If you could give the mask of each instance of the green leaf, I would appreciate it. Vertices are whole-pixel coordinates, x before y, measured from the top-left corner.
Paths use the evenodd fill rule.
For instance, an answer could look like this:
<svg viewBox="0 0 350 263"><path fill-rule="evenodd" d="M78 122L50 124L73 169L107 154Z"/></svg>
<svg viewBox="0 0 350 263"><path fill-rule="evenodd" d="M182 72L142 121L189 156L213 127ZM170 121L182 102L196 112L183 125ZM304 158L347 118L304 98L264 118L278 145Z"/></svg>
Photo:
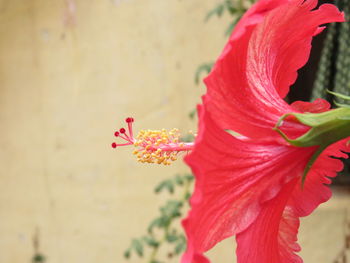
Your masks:
<svg viewBox="0 0 350 263"><path fill-rule="evenodd" d="M338 103L338 102L334 100L333 102L337 107L342 108L350 108L350 105L346 104Z"/></svg>
<svg viewBox="0 0 350 263"><path fill-rule="evenodd" d="M179 175L177 174L175 177L175 183L178 185L182 186L184 183L184 182L183 178Z"/></svg>
<svg viewBox="0 0 350 263"><path fill-rule="evenodd" d="M172 181L169 181L167 185L166 184L166 188L169 192L169 193L173 194L174 192L174 186Z"/></svg>
<svg viewBox="0 0 350 263"><path fill-rule="evenodd" d="M173 234L169 234L167 235L166 236L166 240L171 243L176 242L174 241L178 240L178 236Z"/></svg>
<svg viewBox="0 0 350 263"><path fill-rule="evenodd" d="M236 14L236 13L240 12L240 10L236 8L235 7L232 0L226 0L225 3L225 7L228 11L231 16Z"/></svg>
<svg viewBox="0 0 350 263"><path fill-rule="evenodd" d="M192 121L195 117L197 113L197 109L196 108L190 111L188 117L189 115L189 117ZM198 78L196 76L196 84L200 83L199 82L199 75Z"/></svg>
<svg viewBox="0 0 350 263"><path fill-rule="evenodd" d="M194 142L195 140L195 136L191 133L189 133L185 135L180 138L181 141L184 142Z"/></svg>
<svg viewBox="0 0 350 263"><path fill-rule="evenodd" d="M34 263L44 263L46 260L45 256L39 253L37 253L33 256L32 261Z"/></svg>
<svg viewBox="0 0 350 263"><path fill-rule="evenodd" d="M239 14L239 9L235 8L232 4L231 6L228 6L227 9L231 16L233 16L237 14L238 12Z"/></svg>
<svg viewBox="0 0 350 263"><path fill-rule="evenodd" d="M192 182L194 180L194 176L191 174L186 174L185 173L184 178L187 182Z"/></svg>
<svg viewBox="0 0 350 263"><path fill-rule="evenodd" d="M124 253L124 257L127 259L129 259L131 254L130 249L126 250Z"/></svg>
<svg viewBox="0 0 350 263"><path fill-rule="evenodd" d="M176 245L174 249L174 253L177 255L178 255L183 252L186 248L186 240L183 235L182 235Z"/></svg>
<svg viewBox="0 0 350 263"><path fill-rule="evenodd" d="M327 90L327 92L338 98L340 98L346 100L350 100L350 96L345 95L340 93L333 92L329 90Z"/></svg>
<svg viewBox="0 0 350 263"><path fill-rule="evenodd" d="M241 17L241 15L240 15L236 17L230 22L230 23L227 28L225 32L225 36L230 36L235 26Z"/></svg>
<svg viewBox="0 0 350 263"><path fill-rule="evenodd" d="M162 215L166 218L170 220L174 219L172 218L180 217L181 215L180 209L183 205L184 204L180 201L176 200L169 200L166 204L166 205L160 208Z"/></svg>
<svg viewBox="0 0 350 263"><path fill-rule="evenodd" d="M185 200L189 200L191 196L191 193L189 192L188 191L185 195Z"/></svg>
<svg viewBox="0 0 350 263"><path fill-rule="evenodd" d="M157 218L152 221L151 222L149 226L148 227L148 232L151 233L153 232L154 227L158 227L158 228L162 227L163 218L161 217L159 217Z"/></svg>
<svg viewBox="0 0 350 263"><path fill-rule="evenodd" d="M143 245L141 241L137 239L133 239L132 241L131 248L135 250L139 257L143 257Z"/></svg>
<svg viewBox="0 0 350 263"><path fill-rule="evenodd" d="M149 236L144 236L143 239L144 241L147 245L155 248L159 246L159 242L153 237Z"/></svg>
<svg viewBox="0 0 350 263"><path fill-rule="evenodd" d="M216 15L216 16L221 17L225 9L225 7L223 3L222 3L218 5L214 8L208 12L205 18L205 22L206 22L212 17Z"/></svg>
<svg viewBox="0 0 350 263"><path fill-rule="evenodd" d="M195 76L195 83L199 85L200 77L203 72L207 74L210 72L212 68L214 63L212 62L208 63L205 63L199 66L196 71Z"/></svg>
<svg viewBox="0 0 350 263"><path fill-rule="evenodd" d="M154 189L155 193L159 193L165 189L167 189L170 194L174 193L174 186L172 180L168 179L170 180L165 180L163 181Z"/></svg>

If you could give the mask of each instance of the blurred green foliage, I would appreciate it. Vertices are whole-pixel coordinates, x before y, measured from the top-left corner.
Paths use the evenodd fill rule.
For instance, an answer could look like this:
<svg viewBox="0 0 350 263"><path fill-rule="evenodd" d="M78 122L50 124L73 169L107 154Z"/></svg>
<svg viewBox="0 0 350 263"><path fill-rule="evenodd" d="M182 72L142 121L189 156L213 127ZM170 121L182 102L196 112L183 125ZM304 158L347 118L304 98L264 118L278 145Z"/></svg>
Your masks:
<svg viewBox="0 0 350 263"><path fill-rule="evenodd" d="M40 232L38 227L37 227L33 236L32 241L34 250L34 254L31 259L31 262L34 263L44 263L46 262L46 258L40 251L40 236L39 232Z"/></svg>
<svg viewBox="0 0 350 263"><path fill-rule="evenodd" d="M46 260L45 256L39 253L35 253L35 254L32 259L32 263L45 263L46 261Z"/></svg>
<svg viewBox="0 0 350 263"><path fill-rule="evenodd" d="M219 18L226 14L230 16L230 22L224 32L225 36L229 36L233 29L240 19L251 5L256 1L254 0L250 0L246 1L240 0L224 0L219 3L205 15L205 22L209 21L212 17L217 17ZM195 74L195 83L198 85L200 82L202 74L207 75L211 70L215 62L211 62L207 62L202 64L197 67Z"/></svg>
<svg viewBox="0 0 350 263"><path fill-rule="evenodd" d="M140 237L132 239L131 243L124 253L124 257L128 259L133 255L143 258L146 249L150 251L149 258L147 262L152 263L161 263L158 253L161 248L167 249L167 257L171 258L178 255L184 251L186 247L186 240L184 234L178 230L174 223L182 217L190 196L190 187L194 177L190 174L178 174L170 178L163 180L154 188L154 193L159 194L166 193L172 195L171 199L167 200L165 204L160 207L158 215L150 222L144 235Z"/></svg>

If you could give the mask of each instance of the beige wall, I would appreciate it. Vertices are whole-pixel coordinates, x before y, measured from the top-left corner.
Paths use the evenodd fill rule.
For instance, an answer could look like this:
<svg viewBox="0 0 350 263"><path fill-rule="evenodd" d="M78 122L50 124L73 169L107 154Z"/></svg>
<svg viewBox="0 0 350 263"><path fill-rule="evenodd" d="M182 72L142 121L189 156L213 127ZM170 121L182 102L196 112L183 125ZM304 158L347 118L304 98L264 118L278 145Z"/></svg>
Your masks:
<svg viewBox="0 0 350 263"><path fill-rule="evenodd" d="M64 0L1 0L0 5L0 163L0 263L28 263L33 255L32 237L38 227L40 234L40 250L48 259L50 263L69 263L124 262L122 255L131 238L141 235L163 199L151 193L154 185L166 176L188 169L180 162L170 167L142 165L134 161L129 148L112 150L109 144L114 140L113 131L121 125L125 117L132 115L136 120L135 129L148 128L170 128L177 127L185 131L196 128L196 124L188 119L188 114L200 100L204 88L194 86L194 71L200 63L212 60L218 55L225 42L223 32L227 23L227 18L204 24L203 19L206 13L219 0L89 0L77 0L75 18ZM233 258L229 242L218 248L214 256L215 262L229 262L228 258ZM304 249L312 250L311 245ZM134 258L133 262L142 262Z"/></svg>
<svg viewBox="0 0 350 263"><path fill-rule="evenodd" d="M187 169L181 162L171 167L149 166L135 162L130 149L111 150L110 145L113 140L114 129L119 128L125 117L132 115L136 120L135 129L148 128L170 128L177 127L183 130L194 129L196 124L187 119L188 114L194 107L204 89L194 85L194 71L199 64L211 60L217 56L224 43L223 30L224 20L215 20L205 25L203 21L207 10L215 5L216 1L142 0L98 0L92 1L82 0L76 1L76 25L64 24L64 18L67 13L66 1L30 0L1 0L0 5L0 127L0 263L29 262L33 254L32 237L37 226L40 230L40 247L50 263L63 262L123 262L122 253L132 237L140 235L157 211L157 205L163 201L152 193L154 185L164 177Z"/></svg>

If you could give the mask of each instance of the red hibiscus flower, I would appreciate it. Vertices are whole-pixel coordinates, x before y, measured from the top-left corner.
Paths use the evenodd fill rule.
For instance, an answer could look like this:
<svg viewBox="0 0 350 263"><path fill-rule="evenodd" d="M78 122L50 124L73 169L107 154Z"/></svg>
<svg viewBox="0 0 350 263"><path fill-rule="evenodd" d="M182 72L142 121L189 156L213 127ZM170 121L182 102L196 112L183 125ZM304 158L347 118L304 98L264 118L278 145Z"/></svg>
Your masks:
<svg viewBox="0 0 350 263"><path fill-rule="evenodd" d="M279 119L287 113L301 113L306 112L317 113L329 111L329 103L320 99L312 103L298 102L289 105L283 100L297 76L297 70L305 64L309 56L312 37L322 31L322 24L344 20L343 15L336 7L330 4L323 4L316 10L317 0L261 0L248 11L237 26L212 71L205 80L207 92L203 99L203 105L199 105L199 129L194 148L184 160L192 169L196 179L195 188L191 201L191 210L183 223L188 239L187 250L182 258L182 263L194 263L209 262L203 253L225 238L236 234L238 263L289 263L302 262L301 258L294 253L301 249L297 243L297 235L300 217L309 215L319 204L328 200L332 194L327 185L331 182L329 177L333 177L344 167L341 161L330 157L348 157L342 151L349 151L345 139L335 143L325 149L313 164L302 189L302 173L319 146L296 147L284 140L274 128ZM290 117L283 121L281 129L290 138L296 138L306 133L311 128ZM231 135L228 130L240 135Z"/></svg>

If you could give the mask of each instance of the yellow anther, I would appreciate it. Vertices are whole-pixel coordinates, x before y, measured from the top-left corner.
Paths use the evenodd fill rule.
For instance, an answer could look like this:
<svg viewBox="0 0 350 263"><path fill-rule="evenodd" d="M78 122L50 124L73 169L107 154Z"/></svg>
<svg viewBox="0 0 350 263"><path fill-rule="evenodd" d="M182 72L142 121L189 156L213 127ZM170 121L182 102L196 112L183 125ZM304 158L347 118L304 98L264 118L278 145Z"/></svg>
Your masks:
<svg viewBox="0 0 350 263"><path fill-rule="evenodd" d="M137 139L134 144L137 148L134 153L137 157L139 162L144 163L156 163L166 165L170 165L173 161L177 160L178 148L176 147L182 147L186 144L180 143L179 145L179 139L180 135L179 130L175 128L169 131L164 129L158 130L141 130L137 136ZM174 147L174 150L171 148Z"/></svg>

